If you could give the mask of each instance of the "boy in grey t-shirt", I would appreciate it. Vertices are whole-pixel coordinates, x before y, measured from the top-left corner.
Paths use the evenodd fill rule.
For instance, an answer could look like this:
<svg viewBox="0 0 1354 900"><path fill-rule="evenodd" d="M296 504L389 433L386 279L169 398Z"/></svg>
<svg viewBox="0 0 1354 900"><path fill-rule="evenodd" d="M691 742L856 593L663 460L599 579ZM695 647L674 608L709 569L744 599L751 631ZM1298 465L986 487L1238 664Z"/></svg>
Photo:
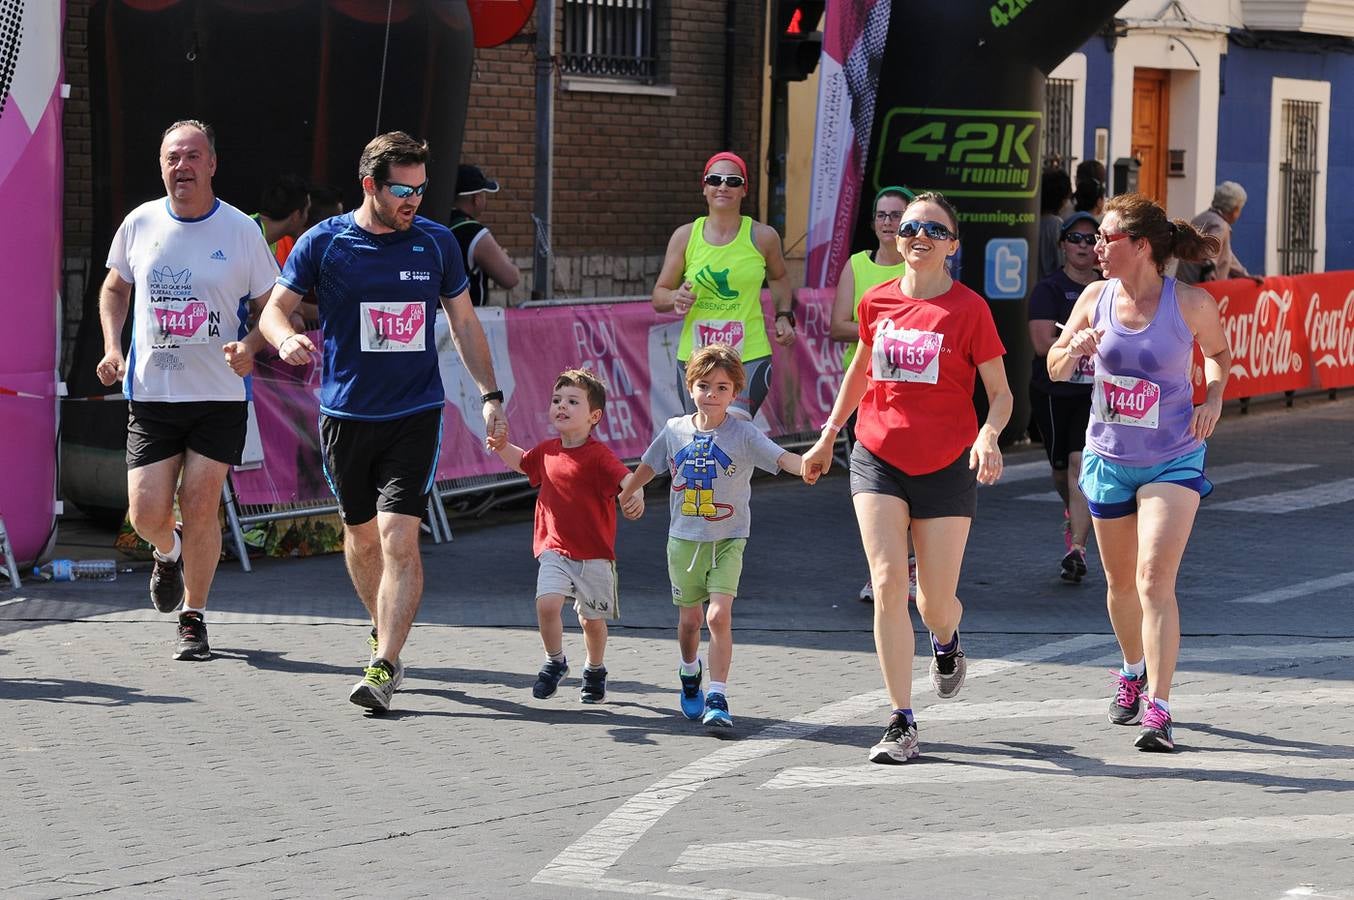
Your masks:
<svg viewBox="0 0 1354 900"><path fill-rule="evenodd" d="M686 365L686 384L698 412L670 419L651 444L619 499L622 505L664 468L671 474L670 525L667 556L674 603L679 607L678 641L681 654L681 710L690 719L700 719L711 728L732 727L726 699L726 684L732 656L731 606L738 592L743 554L750 527L750 480L755 468L801 474L802 457L783 450L747 420L728 415L729 406L745 385L745 373L736 350L716 343L694 353ZM701 690L703 667L698 654L702 620L710 630L711 683L707 694Z"/></svg>

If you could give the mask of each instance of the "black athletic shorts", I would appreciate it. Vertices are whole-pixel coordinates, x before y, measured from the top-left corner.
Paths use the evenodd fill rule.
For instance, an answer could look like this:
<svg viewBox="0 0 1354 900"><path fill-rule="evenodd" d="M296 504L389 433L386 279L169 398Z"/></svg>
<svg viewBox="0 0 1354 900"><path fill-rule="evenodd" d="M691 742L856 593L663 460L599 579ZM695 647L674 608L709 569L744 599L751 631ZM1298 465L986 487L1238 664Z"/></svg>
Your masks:
<svg viewBox="0 0 1354 900"><path fill-rule="evenodd" d="M976 471L969 469L969 449L965 449L954 462L937 471L917 476L910 475L874 455L858 441L852 449L850 461L850 485L852 494L867 493L898 497L908 504L910 517L916 519L955 517L973 518L976 513Z"/></svg>
<svg viewBox="0 0 1354 900"><path fill-rule="evenodd" d="M1079 453L1084 450L1086 433L1088 427L1091 405L1090 393L1077 396L1050 395L1032 385L1030 389L1031 412L1052 468L1058 472L1069 469L1069 457L1071 453Z"/></svg>
<svg viewBox="0 0 1354 900"><path fill-rule="evenodd" d="M322 415L320 423L321 446L325 475L339 503L342 520L349 525L360 525L374 518L378 510L420 517L424 515L432 486L441 443L442 411L440 407L393 420L373 421L346 419Z"/></svg>
<svg viewBox="0 0 1354 900"><path fill-rule="evenodd" d="M240 464L247 433L248 405L245 401L144 402L132 400L129 404L126 460L129 470L178 456L189 450L216 461L233 465Z"/></svg>

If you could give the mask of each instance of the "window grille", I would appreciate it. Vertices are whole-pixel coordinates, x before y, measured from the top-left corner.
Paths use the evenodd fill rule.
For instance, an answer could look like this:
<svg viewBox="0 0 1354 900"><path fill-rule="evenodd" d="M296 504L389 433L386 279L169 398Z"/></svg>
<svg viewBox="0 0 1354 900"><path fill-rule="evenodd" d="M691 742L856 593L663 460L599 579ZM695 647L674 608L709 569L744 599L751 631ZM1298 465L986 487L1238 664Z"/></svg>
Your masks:
<svg viewBox="0 0 1354 900"><path fill-rule="evenodd" d="M1075 82L1070 79L1048 79L1046 84L1045 137L1044 167L1059 167L1070 171L1073 154L1073 137L1072 133L1074 86Z"/></svg>
<svg viewBox="0 0 1354 900"><path fill-rule="evenodd" d="M647 84L655 83L657 73L657 60L655 44L656 0L564 0L562 35L563 48L561 70L567 74L628 79Z"/></svg>
<svg viewBox="0 0 1354 900"><path fill-rule="evenodd" d="M1316 256L1315 229L1318 175L1318 152L1320 103L1311 101L1284 100L1282 108L1282 125L1284 140L1284 157L1279 167L1282 187L1278 255L1281 275L1309 274L1314 269Z"/></svg>

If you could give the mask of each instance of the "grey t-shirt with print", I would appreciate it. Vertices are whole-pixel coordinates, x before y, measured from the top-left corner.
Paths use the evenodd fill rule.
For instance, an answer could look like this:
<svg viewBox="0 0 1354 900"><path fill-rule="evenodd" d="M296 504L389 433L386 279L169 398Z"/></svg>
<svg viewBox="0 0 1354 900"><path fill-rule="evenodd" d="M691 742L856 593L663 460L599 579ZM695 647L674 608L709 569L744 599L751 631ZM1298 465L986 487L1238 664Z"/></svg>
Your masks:
<svg viewBox="0 0 1354 900"><path fill-rule="evenodd" d="M693 414L669 419L643 456L642 461L657 472L666 470L673 476L670 497L670 536L695 541L707 541L748 537L750 530L750 480L755 466L773 473L779 473L778 461L786 451L746 420L730 415L713 431L701 431L696 428Z"/></svg>

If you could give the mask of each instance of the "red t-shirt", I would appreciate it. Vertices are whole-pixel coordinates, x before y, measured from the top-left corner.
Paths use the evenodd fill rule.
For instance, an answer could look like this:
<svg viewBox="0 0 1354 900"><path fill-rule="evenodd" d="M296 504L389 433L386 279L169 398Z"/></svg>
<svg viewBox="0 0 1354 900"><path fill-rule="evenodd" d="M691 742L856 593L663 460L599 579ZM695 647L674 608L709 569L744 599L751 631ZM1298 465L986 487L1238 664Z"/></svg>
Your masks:
<svg viewBox="0 0 1354 900"><path fill-rule="evenodd" d="M539 487L534 519L533 555L538 557L546 550L553 550L573 560L615 559L616 502L621 480L630 472L609 447L590 436L580 447L564 448L560 438L545 441L523 454L520 465L533 487Z"/></svg>
<svg viewBox="0 0 1354 900"><path fill-rule="evenodd" d="M856 437L870 452L911 476L932 473L954 462L978 435L973 399L977 366L1006 352L984 298L957 282L944 294L926 301L904 296L896 279L869 289L862 298L859 309L859 332L863 350L869 360L867 389L859 407Z"/></svg>

